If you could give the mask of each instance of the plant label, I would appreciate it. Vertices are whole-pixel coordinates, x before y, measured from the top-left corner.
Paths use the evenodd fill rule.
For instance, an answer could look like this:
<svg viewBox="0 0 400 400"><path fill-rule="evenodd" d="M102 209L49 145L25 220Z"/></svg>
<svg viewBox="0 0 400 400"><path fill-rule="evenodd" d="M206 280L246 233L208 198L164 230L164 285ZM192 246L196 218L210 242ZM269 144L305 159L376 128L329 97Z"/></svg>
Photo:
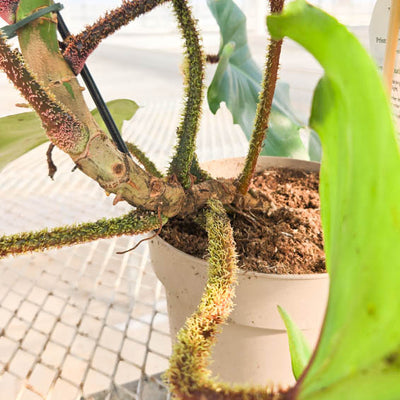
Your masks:
<svg viewBox="0 0 400 400"><path fill-rule="evenodd" d="M391 0L377 0L373 12L371 20L369 32L370 46L370 50L380 69L383 69L387 37L388 33L389 21L391 4ZM393 79L391 96L393 109L396 121L398 133L400 131L400 60L398 56L400 50L400 46L398 45Z"/></svg>

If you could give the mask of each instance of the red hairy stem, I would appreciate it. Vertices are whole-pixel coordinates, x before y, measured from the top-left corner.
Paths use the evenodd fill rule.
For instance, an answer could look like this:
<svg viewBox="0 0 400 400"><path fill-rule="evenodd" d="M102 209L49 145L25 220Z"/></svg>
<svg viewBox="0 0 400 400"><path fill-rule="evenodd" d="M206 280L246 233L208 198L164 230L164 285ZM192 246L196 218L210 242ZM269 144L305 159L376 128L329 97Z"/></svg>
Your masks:
<svg viewBox="0 0 400 400"><path fill-rule="evenodd" d="M19 0L1 0L0 3L0 17L5 20L8 24L12 24L15 22L16 10L18 6Z"/></svg>
<svg viewBox="0 0 400 400"><path fill-rule="evenodd" d="M245 194L249 191L250 184L255 172L257 161L261 151L269 125L269 119L278 76L279 63L282 45L282 40L277 40L271 39L268 47L266 64L264 70L264 77L257 107L255 122L250 142L249 149L246 159L245 165L239 179L239 192ZM282 12L284 4L284 0L270 0L270 7L271 13L278 13Z"/></svg>
<svg viewBox="0 0 400 400"><path fill-rule="evenodd" d="M270 0L270 9L271 13L278 13L282 12L284 4L284 0Z"/></svg>
<svg viewBox="0 0 400 400"><path fill-rule="evenodd" d="M67 46L63 54L66 60L75 74L80 73L88 57L97 47L101 41L137 17L150 11L159 5L170 0L135 0L127 1L125 0L121 6L107 13L95 23L87 28L78 35L70 37L67 41Z"/></svg>
<svg viewBox="0 0 400 400"><path fill-rule="evenodd" d="M39 115L51 141L61 149L72 154L79 154L84 148L84 146L88 139L88 133L85 127L55 99L53 95L45 90L37 81L33 75L26 66L20 54L17 50L12 50L7 44L4 36L0 34L0 68L5 71L8 77L20 91L21 93Z"/></svg>

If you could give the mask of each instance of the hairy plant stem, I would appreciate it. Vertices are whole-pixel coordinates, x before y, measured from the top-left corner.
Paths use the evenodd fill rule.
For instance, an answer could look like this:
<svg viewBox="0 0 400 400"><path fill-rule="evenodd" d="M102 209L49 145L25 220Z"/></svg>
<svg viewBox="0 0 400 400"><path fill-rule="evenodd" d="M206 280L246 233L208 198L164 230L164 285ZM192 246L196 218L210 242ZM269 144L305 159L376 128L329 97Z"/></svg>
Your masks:
<svg viewBox="0 0 400 400"><path fill-rule="evenodd" d="M195 152L196 140L201 114L201 110L204 93L204 72L205 58L200 44L199 35L197 31L196 22L192 17L190 8L185 0L172 0L174 9L185 43L185 55L186 59L184 63L185 86L184 93L186 99L182 119L177 131L178 142L176 147L176 151L169 168L169 174L176 176L185 189L189 187L193 184L190 175L192 162L197 163L197 160L193 160ZM195 172L201 168L194 168Z"/></svg>
<svg viewBox="0 0 400 400"><path fill-rule="evenodd" d="M232 229L222 203L217 200L210 200L205 213L206 229L208 233L209 245L209 268L207 285L197 310L186 322L184 328L178 333L177 340L170 361L170 366L166 374L173 394L179 399L192 400L229 400L243 399L256 400L276 400L285 398L283 393L277 393L270 387L256 389L240 387L231 387L213 380L208 369L211 350L216 341L216 336L220 332L232 309L235 290L237 267L237 260Z"/></svg>
<svg viewBox="0 0 400 400"><path fill-rule="evenodd" d="M144 167L147 172L158 178L162 178L164 176L158 170L155 164L147 157L145 153L138 148L135 144L128 142L126 142L127 147L129 151L138 161Z"/></svg>
<svg viewBox="0 0 400 400"><path fill-rule="evenodd" d="M125 0L121 6L113 10L108 12L94 24L86 27L82 32L75 36L71 36L67 41L67 46L63 54L65 58L71 67L75 74L78 74L82 69L89 55L95 50L102 40L115 32L119 29L138 17L152 10L157 6L171 0Z"/></svg>
<svg viewBox="0 0 400 400"><path fill-rule="evenodd" d="M19 0L2 0L0 3L0 17L4 19L7 23L12 24L15 22L15 15Z"/></svg>
<svg viewBox="0 0 400 400"><path fill-rule="evenodd" d="M85 223L57 228L50 230L45 229L37 232L29 232L7 236L0 237L0 259L9 255L15 255L35 251L42 251L53 248L59 248L66 246L83 243L100 239L124 235L134 235L148 232L155 229L159 228L160 223L159 218L155 213L140 211L134 211L124 216L111 219L104 219L91 223ZM167 219L164 216L163 223L166 223Z"/></svg>
<svg viewBox="0 0 400 400"><path fill-rule="evenodd" d="M84 150L84 142L88 140L89 134L87 128L68 110L59 103L54 95L46 90L38 83L33 74L26 66L21 56L17 50L12 50L6 42L6 37L0 34L0 67L38 114L50 140L60 148L65 151L72 154L78 154Z"/></svg>
<svg viewBox="0 0 400 400"><path fill-rule="evenodd" d="M238 189L240 193L244 194L249 190L250 184L255 172L257 161L263 145L267 132L271 110L278 74L280 55L281 54L282 40L277 40L271 39L267 51L267 58L264 70L264 77L256 113L256 117L248 152L243 170L239 178L239 184ZM280 13L284 5L284 0L270 0L270 8L272 13Z"/></svg>
<svg viewBox="0 0 400 400"><path fill-rule="evenodd" d="M216 340L216 334L221 330L221 326L226 320L233 306L234 288L236 282L237 260L232 229L228 218L221 203L215 199L208 202L209 208L205 211L206 227L209 238L209 275L206 289L196 312L186 321L185 326L178 334L176 343L170 362L170 368L166 373L173 392L189 394L193 390L199 389L208 378L210 374L208 370L209 358L209 352Z"/></svg>
<svg viewBox="0 0 400 400"><path fill-rule="evenodd" d="M196 182L203 182L203 181L211 179L211 176L204 170L201 167L198 160L197 154L195 153L193 157L193 158L190 170L190 174L196 178Z"/></svg>

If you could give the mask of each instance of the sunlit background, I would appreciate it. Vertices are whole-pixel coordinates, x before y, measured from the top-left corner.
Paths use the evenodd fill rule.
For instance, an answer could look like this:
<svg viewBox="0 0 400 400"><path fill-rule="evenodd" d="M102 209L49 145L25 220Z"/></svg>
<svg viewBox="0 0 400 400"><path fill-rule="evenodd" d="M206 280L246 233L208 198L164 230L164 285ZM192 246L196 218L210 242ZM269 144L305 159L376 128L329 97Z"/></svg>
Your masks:
<svg viewBox="0 0 400 400"><path fill-rule="evenodd" d="M314 4L337 16L343 23L351 25L363 25L369 23L369 17L375 2L374 0L311 0L310 3ZM88 0L66 0L63 2L67 9L74 7L74 10L66 11L64 13L71 15L77 25L81 22L90 20L98 15L102 10L116 6L121 2L118 0L100 0L96 1ZM138 22L125 30L132 32L156 32L154 31L164 32L173 31L175 27L173 16L166 8L153 12L151 16L143 18ZM261 33L264 29L264 17L266 6L266 0L237 0L236 2L244 11L248 17L250 30L256 30ZM202 26L211 30L217 30L216 26L208 9L206 4L206 0L192 0L191 2Z"/></svg>

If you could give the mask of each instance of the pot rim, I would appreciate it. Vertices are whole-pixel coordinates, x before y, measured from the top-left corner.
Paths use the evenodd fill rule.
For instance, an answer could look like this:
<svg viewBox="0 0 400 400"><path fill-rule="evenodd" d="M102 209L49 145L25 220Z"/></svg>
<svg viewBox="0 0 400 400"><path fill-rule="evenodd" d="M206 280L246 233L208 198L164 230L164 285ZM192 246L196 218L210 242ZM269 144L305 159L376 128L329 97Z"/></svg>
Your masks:
<svg viewBox="0 0 400 400"><path fill-rule="evenodd" d="M325 279L330 275L326 272L324 273L304 274L276 274L264 273L253 271L248 271L238 268L238 275L244 277L254 277L265 278L279 280L310 280ZM150 242L157 241L161 245L165 246L178 253L181 257L186 258L190 261L203 264L206 269L208 265L206 260L193 256L182 251L178 249L171 245L159 236L155 236Z"/></svg>
<svg viewBox="0 0 400 400"><path fill-rule="evenodd" d="M308 280L325 279L330 276L328 272L323 273L303 274L276 274L264 273L253 271L246 271L238 267L238 275L244 277L261 277L278 280ZM313 167L312 170L319 170L321 163L319 162L286 157L268 156L260 156L259 159L269 159L272 161L277 161L278 164L289 162L289 164L296 162L303 165L307 164ZM188 260L203 263L206 268L207 264L207 261L188 254L178 249L171 245L159 236L157 236L151 240L156 240L161 244L165 245L176 251L184 257L188 258ZM225 160L229 160L240 163L244 163L245 159L244 157L229 157L218 159L210 160L200 163L207 171L207 167L216 162ZM287 168L298 169L292 165ZM285 167L278 165L278 168Z"/></svg>
<svg viewBox="0 0 400 400"><path fill-rule="evenodd" d="M258 160L264 159L268 159L272 161L277 161L279 164L287 162L290 164L293 162L297 162L301 164L308 164L308 165L320 168L321 164L320 162L316 161L307 160L287 157L273 156L259 156ZM216 162L225 160L229 160L240 163L244 164L245 160L245 157L228 157L224 158L220 158L208 160L199 164L207 170L207 166ZM295 169L297 168L292 165L287 168L291 168ZM277 166L277 168L286 168L286 167Z"/></svg>

